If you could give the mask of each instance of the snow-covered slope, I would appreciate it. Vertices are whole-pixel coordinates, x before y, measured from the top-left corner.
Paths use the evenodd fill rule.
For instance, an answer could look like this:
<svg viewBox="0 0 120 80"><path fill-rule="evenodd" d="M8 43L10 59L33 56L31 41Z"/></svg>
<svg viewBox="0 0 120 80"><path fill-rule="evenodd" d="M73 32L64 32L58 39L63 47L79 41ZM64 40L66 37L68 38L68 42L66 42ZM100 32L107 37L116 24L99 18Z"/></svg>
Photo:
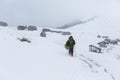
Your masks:
<svg viewBox="0 0 120 80"><path fill-rule="evenodd" d="M70 29L67 30L73 32L73 34L75 38L77 43L75 49L76 54L78 57L78 54L83 56L84 54L84 58L87 57L85 58L93 62L93 64L95 60L95 64L97 63L97 64L96 67L99 64L99 67L97 70L99 70L101 68L107 73L109 74L113 80L118 80L120 79L119 75L120 69L119 70L120 65L119 64L120 60L120 56L118 55L120 55L119 50L120 46L118 45L114 45L114 46L112 45L110 46L106 49L105 49L103 54L99 54L88 52L88 47L90 44L97 45L97 43L104 40L103 38L97 38L98 35L107 36L111 39L115 39L120 38L120 29L119 27L120 25L118 21L120 20L118 19L107 18L103 17L105 18L101 17L103 18L99 18L92 22L88 23L73 27ZM93 66L93 68L94 69L96 69L95 66ZM108 80L106 79L105 79L103 80ZM90 78L89 80L91 80ZM107 69L107 72L106 71ZM99 71L98 72L99 74Z"/></svg>
<svg viewBox="0 0 120 80"><path fill-rule="evenodd" d="M111 19L102 18L98 18L95 20L87 23L72 27L72 28L61 30L64 31L70 31L76 41L74 56L75 57L70 57L64 47L64 43L65 43L69 36L64 36L59 34L53 33L49 33L48 31L46 38L42 37L40 37L41 28L37 31L19 31L12 27L0 27L0 76L0 80L120 80L120 74L119 76L120 71L119 66L120 68L120 49L119 51L120 46L118 45L111 46L110 50L106 50L101 54L89 52L89 45L92 44L96 45L96 43L103 40L102 38L97 38L98 34L99 35L109 36L112 39L120 38L119 33L120 35L120 30L119 25L120 25L117 21L117 20L113 22ZM27 38L32 41L31 42L31 43L24 42L20 42L17 38L21 38L23 37Z"/></svg>
<svg viewBox="0 0 120 80"><path fill-rule="evenodd" d="M88 22L87 23L75 26L68 29L61 29L61 31L64 31L71 32L76 42L76 44L74 50L74 57L69 57L68 52L64 47L64 45L69 36L64 36L59 34L47 32L47 36L46 38L42 37L40 37L41 28L38 29L38 31L19 31L14 27L0 27L0 80L120 80L120 45L110 45L108 48L104 49L103 53L97 53L89 52L89 45L92 44L96 46L98 45L96 44L104 39L102 38L97 38L98 35L107 36L111 39L115 39L119 38L120 40L120 25L119 20L120 22L119 1L117 0L85 0L80 2L79 6L81 4L80 10L82 14L86 14L84 17L88 14L89 17L93 16L97 16L95 20ZM23 37L28 38L31 42L32 43L22 42L17 39ZM76 12L71 11L75 14Z"/></svg>

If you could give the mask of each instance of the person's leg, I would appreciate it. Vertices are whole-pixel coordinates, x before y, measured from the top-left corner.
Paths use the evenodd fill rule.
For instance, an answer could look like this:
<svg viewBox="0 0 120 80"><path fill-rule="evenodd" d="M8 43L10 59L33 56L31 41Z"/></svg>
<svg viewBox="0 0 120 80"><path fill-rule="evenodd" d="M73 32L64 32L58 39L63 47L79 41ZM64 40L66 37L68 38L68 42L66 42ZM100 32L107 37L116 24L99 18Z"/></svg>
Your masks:
<svg viewBox="0 0 120 80"><path fill-rule="evenodd" d="M73 55L73 48L70 48L69 51L69 53L72 57Z"/></svg>

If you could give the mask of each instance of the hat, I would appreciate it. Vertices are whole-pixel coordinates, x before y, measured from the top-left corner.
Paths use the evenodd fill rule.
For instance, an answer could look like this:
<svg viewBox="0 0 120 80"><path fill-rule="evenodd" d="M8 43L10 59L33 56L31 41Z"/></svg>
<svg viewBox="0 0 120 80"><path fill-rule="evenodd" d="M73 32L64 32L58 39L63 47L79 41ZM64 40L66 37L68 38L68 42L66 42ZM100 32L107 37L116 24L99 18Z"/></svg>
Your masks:
<svg viewBox="0 0 120 80"><path fill-rule="evenodd" d="M73 39L72 35L71 37L70 35L69 39Z"/></svg>

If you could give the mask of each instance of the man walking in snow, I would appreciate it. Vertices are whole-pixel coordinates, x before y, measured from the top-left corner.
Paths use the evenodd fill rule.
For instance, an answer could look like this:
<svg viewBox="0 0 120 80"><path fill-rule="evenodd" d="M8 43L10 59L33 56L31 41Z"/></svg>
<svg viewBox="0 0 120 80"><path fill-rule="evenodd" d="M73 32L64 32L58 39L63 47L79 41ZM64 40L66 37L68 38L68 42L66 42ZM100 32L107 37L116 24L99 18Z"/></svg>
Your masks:
<svg viewBox="0 0 120 80"><path fill-rule="evenodd" d="M69 55L73 56L73 51L75 43L75 41L72 36L70 36L67 41L65 45L65 48L69 50Z"/></svg>

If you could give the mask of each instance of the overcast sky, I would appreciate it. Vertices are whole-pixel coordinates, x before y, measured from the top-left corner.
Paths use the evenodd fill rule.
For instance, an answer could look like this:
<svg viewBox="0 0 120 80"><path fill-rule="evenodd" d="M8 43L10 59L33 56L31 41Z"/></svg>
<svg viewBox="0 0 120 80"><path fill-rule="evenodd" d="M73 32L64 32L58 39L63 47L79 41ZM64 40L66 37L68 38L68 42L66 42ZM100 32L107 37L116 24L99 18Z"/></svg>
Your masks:
<svg viewBox="0 0 120 80"><path fill-rule="evenodd" d="M0 0L0 21L4 21L8 23L10 25L8 26L26 25L34 25L43 27L47 26L54 27L60 26L66 23L68 23L77 19L88 18L95 16L98 16L105 13L112 13L107 15L115 14L118 10L118 8L120 8L119 4L119 0L118 1L116 0Z"/></svg>

